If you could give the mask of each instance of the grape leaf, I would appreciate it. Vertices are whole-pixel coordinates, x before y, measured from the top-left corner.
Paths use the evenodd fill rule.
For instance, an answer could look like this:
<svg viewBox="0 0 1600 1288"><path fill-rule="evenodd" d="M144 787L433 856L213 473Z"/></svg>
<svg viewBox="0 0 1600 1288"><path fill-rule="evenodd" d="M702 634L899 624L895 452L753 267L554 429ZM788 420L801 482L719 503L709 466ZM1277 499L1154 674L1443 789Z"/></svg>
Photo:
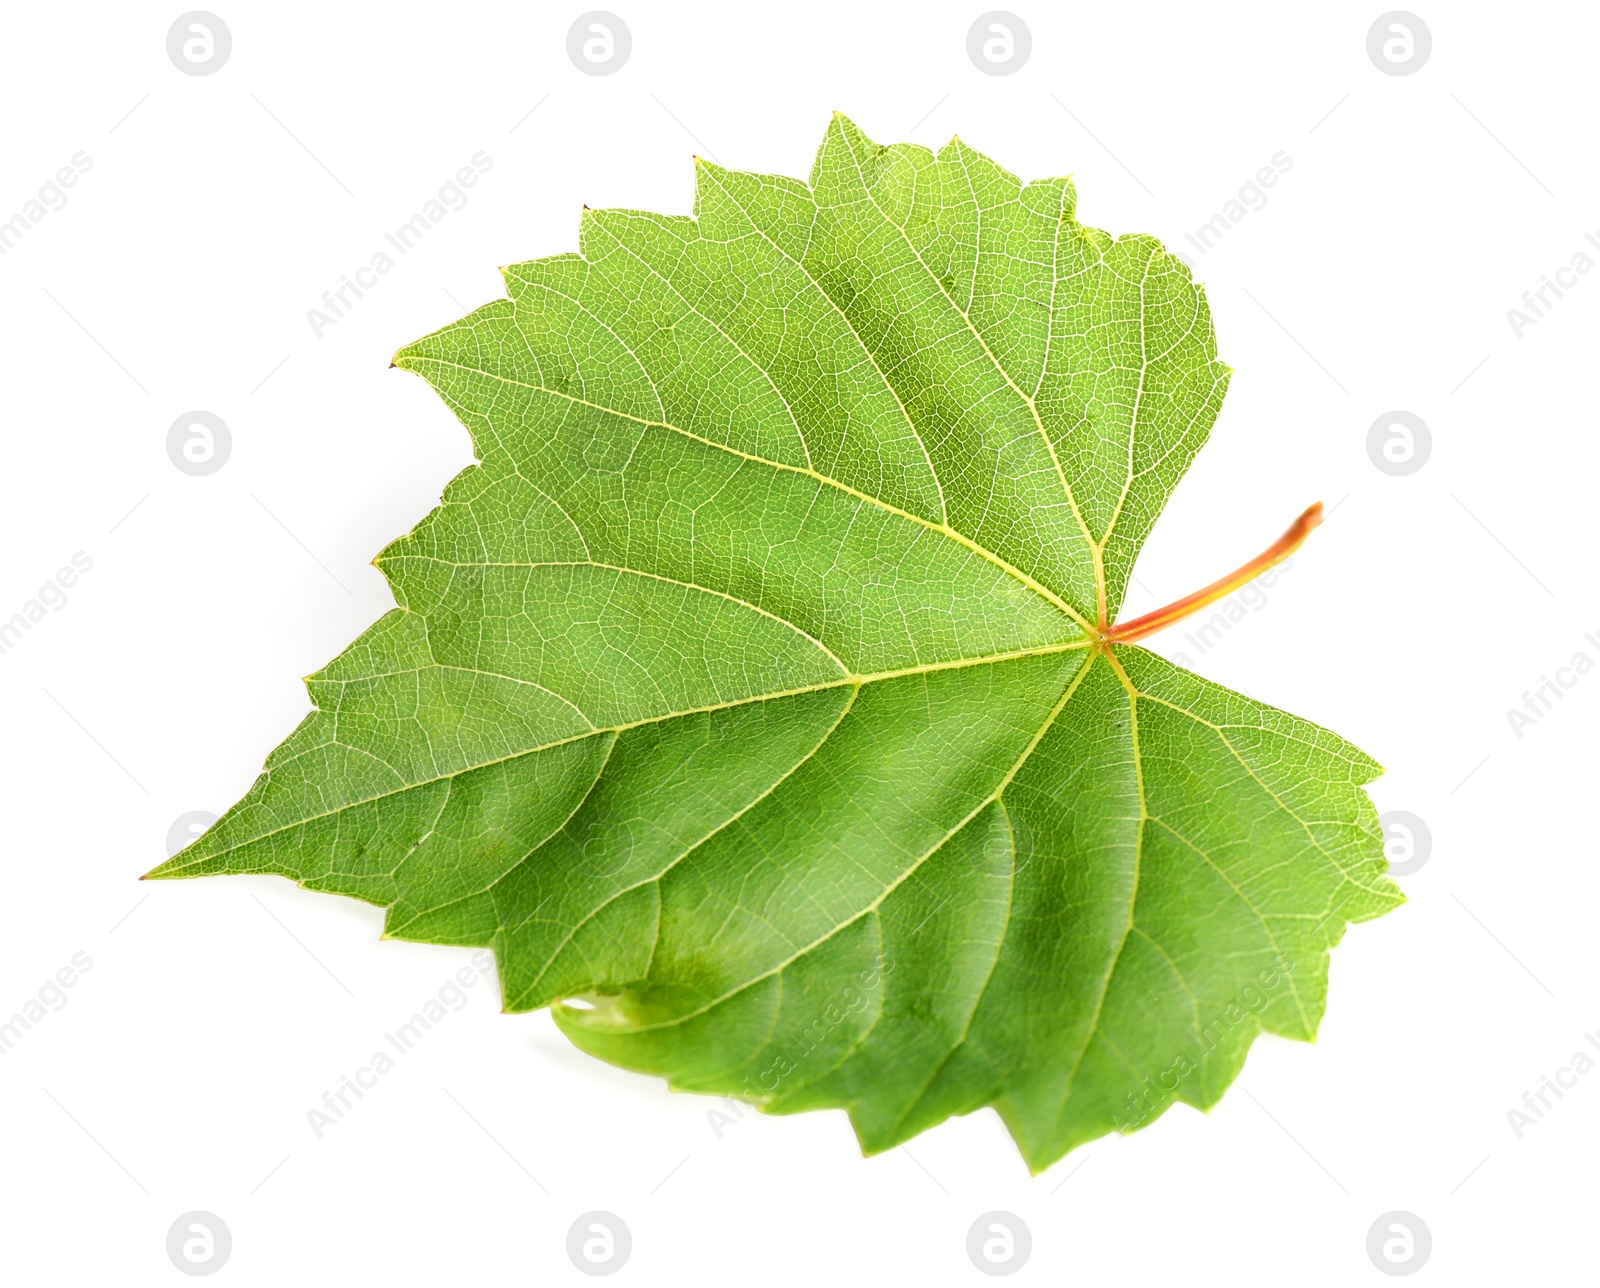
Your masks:
<svg viewBox="0 0 1600 1288"><path fill-rule="evenodd" d="M480 461L450 483L439 508L377 558L399 604L307 684L315 706L238 805L153 877L266 872L386 907L386 937L493 948L508 1012L545 1007L579 1048L685 1090L741 1096L772 1112L845 1107L865 1152L890 1148L950 1116L994 1105L1035 1171L1090 1138L1147 1125L1175 1100L1209 1108L1237 1074L1258 1031L1312 1039L1325 1005L1328 953L1346 927L1397 905L1366 784L1380 767L1337 735L1182 671L1112 629L1140 545L1213 424L1227 385L1203 292L1156 240L1082 227L1068 178L1024 183L969 147L880 146L836 115L806 183L698 163L694 218L585 209L579 251L503 269L509 295L399 352L394 365L423 375L469 429Z"/></svg>

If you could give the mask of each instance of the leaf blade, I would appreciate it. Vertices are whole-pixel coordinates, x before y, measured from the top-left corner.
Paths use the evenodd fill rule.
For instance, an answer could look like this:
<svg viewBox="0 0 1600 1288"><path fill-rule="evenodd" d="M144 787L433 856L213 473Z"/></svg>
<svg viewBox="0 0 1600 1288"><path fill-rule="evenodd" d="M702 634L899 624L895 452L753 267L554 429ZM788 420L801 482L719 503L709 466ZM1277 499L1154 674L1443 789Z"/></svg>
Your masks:
<svg viewBox="0 0 1600 1288"><path fill-rule="evenodd" d="M470 430L479 460L449 485L439 508L377 558L399 604L307 685L316 706L238 805L153 877L265 871L386 907L386 936L494 947L508 1011L547 1006L580 1048L688 1089L745 1096L773 1112L844 1107L868 1153L890 1147L952 1115L994 1105L1035 1171L1094 1135L1144 1126L1177 1100L1208 1108L1237 1074L1256 1032L1312 1037L1325 1003L1327 954L1347 926L1396 906L1365 784L1379 767L1337 737L1106 638L1141 542L1207 434L1227 386L1203 293L1151 237L1112 238L1076 223L1071 180L1022 182L965 145L880 147L836 115L807 184L698 163L695 218L586 210L577 253L503 269L509 295L397 353L394 365L423 375Z"/></svg>

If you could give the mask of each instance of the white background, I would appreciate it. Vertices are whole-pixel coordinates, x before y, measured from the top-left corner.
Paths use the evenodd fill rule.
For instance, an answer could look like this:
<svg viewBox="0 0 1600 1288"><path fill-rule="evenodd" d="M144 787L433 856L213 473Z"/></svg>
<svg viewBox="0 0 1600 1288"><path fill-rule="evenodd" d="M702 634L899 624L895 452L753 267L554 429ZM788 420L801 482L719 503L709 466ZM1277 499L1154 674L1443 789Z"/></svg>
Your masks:
<svg viewBox="0 0 1600 1288"><path fill-rule="evenodd" d="M981 75L964 45L981 5L613 3L632 29L632 60L612 77L580 75L565 52L577 5L210 3L232 28L232 58L213 76L180 75L164 46L179 5L12 6L0 41L0 220L82 149L94 167L0 262L0 424L4 424L0 619L16 611L78 550L95 561L67 598L0 660L0 772L7 829L0 911L0 1019L82 950L94 967L0 1062L0 1275L16 1285L180 1283L163 1243L177 1215L204 1208L230 1226L235 1248L217 1283L577 1283L565 1231L591 1208L618 1213L634 1234L622 1280L643 1283L983 1282L963 1247L979 1213L1015 1212L1034 1236L1019 1283L1383 1283L1364 1251L1369 1225L1392 1208L1423 1217L1435 1247L1417 1282L1489 1285L1592 1273L1598 1069L1517 1139L1506 1114L1600 1029L1594 924L1597 671L1519 739L1504 714L1600 630L1594 541L1596 272L1517 339L1505 314L1600 229L1593 7L1432 5L1432 59L1414 76L1380 75L1364 47L1380 5L1015 4L1033 31L1032 60L1014 76ZM1374 799L1427 820L1434 846L1399 912L1351 931L1332 959L1330 1010L1315 1046L1261 1038L1235 1088L1208 1118L1180 1106L1134 1137L1101 1139L1033 1179L991 1111L947 1123L886 1156L863 1162L841 1112L710 1126L708 1102L582 1057L542 1014L503 1017L489 982L319 1141L305 1114L471 956L468 951L379 941L379 910L263 877L139 886L180 813L229 806L309 706L299 682L392 604L371 556L422 517L470 455L467 435L421 380L386 367L393 350L503 292L496 266L574 249L581 204L689 212L693 152L742 169L803 175L835 107L881 142L966 140L1025 177L1073 172L1085 223L1183 242L1281 149L1294 168L1196 267L1235 378L1213 435L1146 548L1129 614L1179 596L1249 557L1317 497L1335 511L1259 609L1201 657L1175 632L1152 643L1211 677L1339 730L1388 765ZM320 339L305 314L480 149L495 162L470 198ZM166 458L167 427L190 409L212 410L232 428L233 455L212 477L186 477ZM1386 477L1366 456L1368 426L1398 407L1432 427L1433 456L1411 477Z"/></svg>

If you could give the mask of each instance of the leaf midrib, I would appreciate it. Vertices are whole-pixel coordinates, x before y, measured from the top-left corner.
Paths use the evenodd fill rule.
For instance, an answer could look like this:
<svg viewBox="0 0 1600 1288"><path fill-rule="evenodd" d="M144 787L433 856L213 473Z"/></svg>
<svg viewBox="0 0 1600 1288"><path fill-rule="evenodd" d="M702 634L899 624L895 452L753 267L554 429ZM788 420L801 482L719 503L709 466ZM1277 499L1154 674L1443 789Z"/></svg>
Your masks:
<svg viewBox="0 0 1600 1288"><path fill-rule="evenodd" d="M779 974L790 965L879 908L888 897L991 804L1000 801L1005 790L1015 778L1093 668L1097 659L1092 655L1078 670L1048 714L996 787L954 825L932 846L916 858L863 908L791 955L725 993L684 1014L653 1024L630 1026L629 1033L636 1033L677 1026L707 1012L765 979ZM1001 939L1009 928L1009 918Z"/></svg>
<svg viewBox="0 0 1600 1288"><path fill-rule="evenodd" d="M805 765L828 740L851 711L861 687L857 685L837 716L807 754L797 760L760 793L677 854L654 875L619 888L576 921L550 953L544 965L524 991L533 992L555 964L556 959L581 929L617 900L637 889L660 881L691 854L732 825L767 798ZM529 861L550 838L548 837L491 885L490 889ZM658 916L649 959L652 963L659 943L660 920ZM598 774L585 800L599 781Z"/></svg>
<svg viewBox="0 0 1600 1288"><path fill-rule="evenodd" d="M849 138L840 131L869 203L887 226L894 229L940 295L957 315L1003 381L1026 406L1038 433L1045 444L1069 506L1092 555L1098 595L1104 596L1104 576L1099 549L1079 508L1073 488L1066 478L1053 441L1032 398L1018 386L967 313L953 299L938 276L926 262L904 228L891 219L879 204Z"/></svg>
<svg viewBox="0 0 1600 1288"><path fill-rule="evenodd" d="M848 316L807 267L803 258L796 258L775 241L760 225L734 192L721 183L714 169L701 165L700 169L715 178L719 188L745 217L756 232L779 255L797 268L849 330L899 409L922 452L939 497L942 522L948 525L948 509L942 483L920 431L896 388L889 380L876 354ZM813 195L812 204L813 213L812 228L808 231L807 251L815 228L816 203Z"/></svg>
<svg viewBox="0 0 1600 1288"><path fill-rule="evenodd" d="M859 686L945 671L1000 664L1031 657L1046 656L1090 648L1095 642L1089 639L1076 640L1001 653L925 664L876 673L852 674L827 682L762 693L722 702L665 712L636 720L582 730L569 736L419 780L297 820L175 867L171 859L157 870L168 876L304 825L407 792L600 735L617 734L666 721L854 685ZM329 745L325 742L314 745L269 767L266 777ZM413 667L397 674L436 668L458 670L465 668L435 662L428 667ZM480 670L476 673L512 680L517 678ZM385 678L386 674L360 677L363 682Z"/></svg>
<svg viewBox="0 0 1600 1288"><path fill-rule="evenodd" d="M430 356L407 355L397 360L395 365L408 371L424 364L457 369L539 393L566 399L572 403L648 427L668 430L693 441L757 465L804 476L949 539L1010 576L1071 620L1087 636L1097 634L1096 628L1066 600L1022 570L946 523L937 524L816 470L775 461L698 435L666 420L653 420L600 404L548 386L532 384L484 368Z"/></svg>

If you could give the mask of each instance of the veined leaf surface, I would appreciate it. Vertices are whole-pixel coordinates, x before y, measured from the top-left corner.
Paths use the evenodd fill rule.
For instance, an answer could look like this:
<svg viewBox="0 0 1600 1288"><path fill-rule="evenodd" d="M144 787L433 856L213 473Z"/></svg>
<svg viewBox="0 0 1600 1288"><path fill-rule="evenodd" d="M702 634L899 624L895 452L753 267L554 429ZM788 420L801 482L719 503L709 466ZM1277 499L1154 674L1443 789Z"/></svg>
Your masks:
<svg viewBox="0 0 1600 1288"><path fill-rule="evenodd" d="M867 1152L888 1148L952 1115L994 1105L1036 1171L1087 1139L1147 1124L1175 1099L1208 1108L1234 1078L1259 1030L1311 1039L1324 1009L1328 952L1346 928L1398 904L1364 785L1380 767L1337 735L1201 679L1109 634L1141 544L1213 424L1227 386L1203 292L1152 237L1113 237L1077 223L1069 179L1023 183L966 145L881 147L836 115L807 183L698 164L695 217L585 210L579 251L504 269L509 296L400 351L394 364L424 376L470 430L480 462L451 482L440 507L378 557L399 604L308 683L316 709L272 756L253 789L202 838L152 874L271 873L386 907L387 936L494 949L507 1011L545 1007L583 1050L690 1090L745 1096L773 1112L842 1106Z"/></svg>

